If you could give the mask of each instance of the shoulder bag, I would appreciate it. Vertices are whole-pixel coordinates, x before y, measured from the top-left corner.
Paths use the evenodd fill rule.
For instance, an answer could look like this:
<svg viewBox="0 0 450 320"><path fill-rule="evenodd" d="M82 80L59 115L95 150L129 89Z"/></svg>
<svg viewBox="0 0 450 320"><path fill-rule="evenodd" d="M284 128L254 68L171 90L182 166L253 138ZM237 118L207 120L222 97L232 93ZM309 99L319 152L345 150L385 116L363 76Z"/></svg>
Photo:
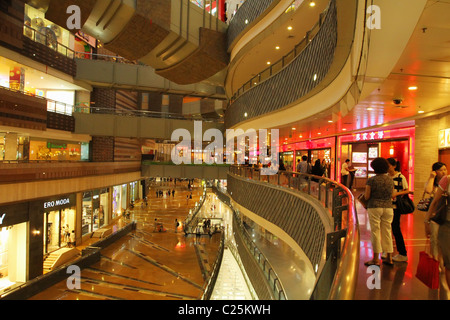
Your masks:
<svg viewBox="0 0 450 320"><path fill-rule="evenodd" d="M427 194L429 194L430 193L424 192L422 198L417 205L417 209L420 211L425 211L426 213L429 209L429 207L434 198L432 194L429 195L431 196L427 198L425 198L426 193Z"/></svg>
<svg viewBox="0 0 450 320"><path fill-rule="evenodd" d="M397 196L396 198L396 202L397 210L402 214L410 214L414 212L415 208L415 206L413 202L410 198L408 194L403 194L405 195ZM401 189L399 190L403 190L401 174L400 173L397 179L398 179L400 184L401 184Z"/></svg>

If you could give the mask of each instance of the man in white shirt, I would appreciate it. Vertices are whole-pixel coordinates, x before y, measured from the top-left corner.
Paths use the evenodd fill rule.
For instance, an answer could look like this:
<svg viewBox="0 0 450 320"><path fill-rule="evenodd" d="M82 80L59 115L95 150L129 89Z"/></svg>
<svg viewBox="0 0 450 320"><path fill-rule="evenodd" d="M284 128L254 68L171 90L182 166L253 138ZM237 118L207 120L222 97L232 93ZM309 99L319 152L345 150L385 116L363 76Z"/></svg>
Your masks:
<svg viewBox="0 0 450 320"><path fill-rule="evenodd" d="M341 171L341 183L345 186L347 186L348 181L348 177L350 173L349 170L349 166L350 160L348 159L346 159L342 166Z"/></svg>

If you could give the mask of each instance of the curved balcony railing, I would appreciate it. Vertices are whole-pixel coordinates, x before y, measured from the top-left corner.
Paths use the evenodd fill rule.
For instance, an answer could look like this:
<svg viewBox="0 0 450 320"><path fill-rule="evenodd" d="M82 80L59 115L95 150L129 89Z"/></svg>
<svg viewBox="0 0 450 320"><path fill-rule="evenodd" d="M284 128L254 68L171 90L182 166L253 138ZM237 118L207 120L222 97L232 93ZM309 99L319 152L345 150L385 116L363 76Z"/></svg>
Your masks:
<svg viewBox="0 0 450 320"><path fill-rule="evenodd" d="M336 0L331 0L325 15L318 23L319 28L313 28L311 33L286 57L275 66L285 66L280 70L274 70L278 67L268 68L266 72L271 75L261 82L251 82L246 89L228 106L225 116L225 125L228 129L243 121L279 110L297 101L318 86L327 75L332 65L337 44L337 19ZM313 32L317 34L312 37Z"/></svg>
<svg viewBox="0 0 450 320"><path fill-rule="evenodd" d="M214 185L213 190L221 201L225 203L230 208L233 213L233 227L234 241L228 241L228 247L236 258L238 255L237 261L241 268L244 268L246 272L251 279L250 282L254 283L254 287L259 295L263 297L268 297L268 291L271 298L277 300L287 300L286 292L275 270L261 250L256 245L248 231L244 226L239 212L232 205L228 195L224 189ZM259 269L251 268L258 265Z"/></svg>
<svg viewBox="0 0 450 320"><path fill-rule="evenodd" d="M325 254L326 260L318 277L311 299L349 300L353 299L356 287L359 264L359 227L354 198L353 194L343 185L327 178L285 171L279 171L277 175L266 176L260 174L260 170L256 168L240 166L231 166L228 186L232 188L233 175L243 178L267 183L273 185L314 198L325 208L333 222L332 230L321 239L317 236L310 236L311 240L325 242L325 252L314 252L323 245L315 245L309 241L308 245L313 245L312 250L301 246L313 264L317 262L317 254L319 259ZM293 232L297 234L310 233L320 228L320 226L308 224L306 230L297 230L297 226L293 229L293 217L287 213L288 209L282 210L276 207L276 199L271 199L276 196L272 190L272 198L268 200L272 203L270 216L275 218L277 226L288 226L284 230L295 239L295 234L289 234ZM243 195L244 189L237 191L238 195L231 195L239 203L239 198L250 206L261 205L263 194ZM260 198L255 205L254 197Z"/></svg>
<svg viewBox="0 0 450 320"><path fill-rule="evenodd" d="M315 24L306 34L304 38L289 52L280 59L268 67L248 81L241 86L233 95L229 101L229 104L232 104L238 98L250 89L268 79L280 71L296 58L306 47L314 38L317 34L322 26L324 18L328 12L329 6L319 16L319 20Z"/></svg>
<svg viewBox="0 0 450 320"><path fill-rule="evenodd" d="M243 32L248 26L265 12L272 4L274 2L280 0L246 0L240 7L229 23L229 27L227 31L228 49L232 44Z"/></svg>

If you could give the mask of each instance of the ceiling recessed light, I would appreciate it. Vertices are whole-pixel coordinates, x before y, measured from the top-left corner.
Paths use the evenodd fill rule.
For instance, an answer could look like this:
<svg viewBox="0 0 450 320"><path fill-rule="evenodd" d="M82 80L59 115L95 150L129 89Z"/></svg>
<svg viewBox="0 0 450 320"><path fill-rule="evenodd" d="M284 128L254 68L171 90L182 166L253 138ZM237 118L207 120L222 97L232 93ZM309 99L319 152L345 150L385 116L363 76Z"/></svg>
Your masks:
<svg viewBox="0 0 450 320"><path fill-rule="evenodd" d="M276 46L275 49L278 50L281 48L278 46Z"/></svg>
<svg viewBox="0 0 450 320"><path fill-rule="evenodd" d="M314 7L316 5L314 1L310 1L310 5L309 3L310 7Z"/></svg>
<svg viewBox="0 0 450 320"><path fill-rule="evenodd" d="M420 114L425 113L423 112L425 111L421 110L417 112Z"/></svg>
<svg viewBox="0 0 450 320"><path fill-rule="evenodd" d="M332 120L328 120L328 123L333 123L333 121Z"/></svg>
<svg viewBox="0 0 450 320"><path fill-rule="evenodd" d="M294 128L293 126L292 130L296 130L295 126Z"/></svg>
<svg viewBox="0 0 450 320"><path fill-rule="evenodd" d="M407 90L414 91L418 89L418 87L416 86L411 86L407 88L409 89Z"/></svg>
<svg viewBox="0 0 450 320"><path fill-rule="evenodd" d="M267 65L270 65L272 63L269 61L268 60Z"/></svg>
<svg viewBox="0 0 450 320"><path fill-rule="evenodd" d="M287 28L288 30L292 30L294 28L292 26L288 26Z"/></svg>
<svg viewBox="0 0 450 320"><path fill-rule="evenodd" d="M365 110L370 111L375 110L371 107L369 107Z"/></svg>

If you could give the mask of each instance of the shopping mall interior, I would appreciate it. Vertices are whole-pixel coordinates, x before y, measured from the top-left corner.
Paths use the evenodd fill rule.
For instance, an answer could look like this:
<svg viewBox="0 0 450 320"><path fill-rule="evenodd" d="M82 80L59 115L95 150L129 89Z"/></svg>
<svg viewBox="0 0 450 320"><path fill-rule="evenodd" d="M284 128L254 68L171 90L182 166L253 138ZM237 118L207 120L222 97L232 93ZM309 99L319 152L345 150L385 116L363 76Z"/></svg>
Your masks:
<svg viewBox="0 0 450 320"><path fill-rule="evenodd" d="M191 301L372 300L450 300L450 272L448 240L450 215L439 224L430 220L434 213L421 208L426 199L441 198L450 152L450 0L1 0L0 5L0 300L161 300L182 302L187 315ZM379 241L372 208L359 199L380 175L401 179L401 189L414 204L414 210L400 215L399 196L388 200L392 213L380 236L392 245L393 252L376 252ZM392 159L400 166L381 175L375 166L379 158Z"/></svg>

